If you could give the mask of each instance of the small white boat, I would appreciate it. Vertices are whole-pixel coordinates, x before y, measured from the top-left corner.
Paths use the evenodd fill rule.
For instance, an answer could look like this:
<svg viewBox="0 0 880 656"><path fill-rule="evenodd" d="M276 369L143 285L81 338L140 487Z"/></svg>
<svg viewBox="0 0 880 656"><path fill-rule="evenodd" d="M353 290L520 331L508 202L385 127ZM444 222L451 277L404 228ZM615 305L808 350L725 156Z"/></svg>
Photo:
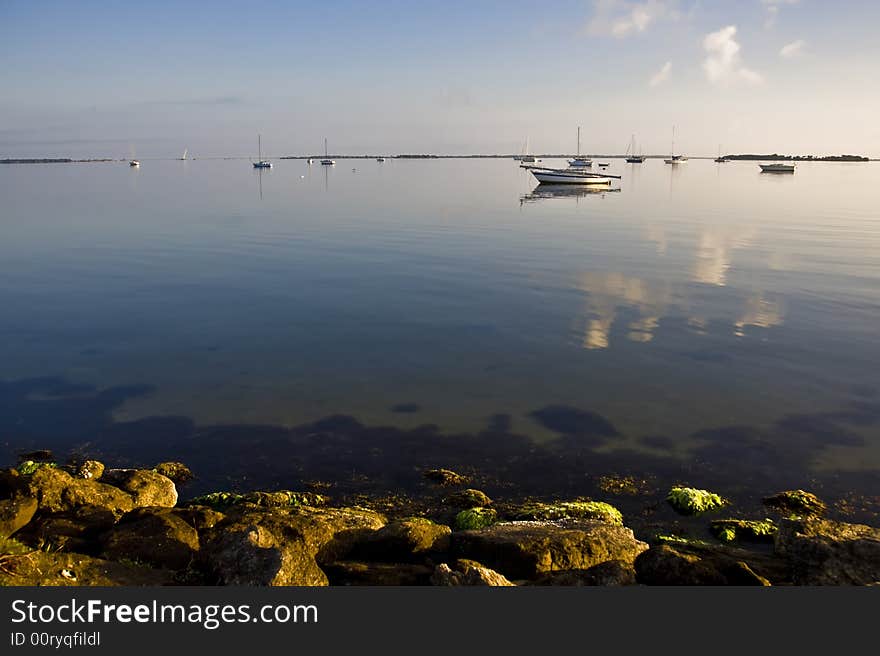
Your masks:
<svg viewBox="0 0 880 656"><path fill-rule="evenodd" d="M310 157L310 158L307 159L307 164L313 164L314 160L314 159Z"/></svg>
<svg viewBox="0 0 880 656"><path fill-rule="evenodd" d="M764 164L758 164L762 172L773 173L793 173L795 170L795 163L786 163L778 162L780 163Z"/></svg>
<svg viewBox="0 0 880 656"><path fill-rule="evenodd" d="M528 169L537 180L542 183L561 184L594 185L606 185L611 184L613 178L618 178L621 176L612 176L573 169L559 169L524 166L524 168Z"/></svg>
<svg viewBox="0 0 880 656"><path fill-rule="evenodd" d="M140 166L140 162L138 160L134 159L133 159L129 161L129 165L132 167L138 167Z"/></svg>
<svg viewBox="0 0 880 656"><path fill-rule="evenodd" d="M185 148L185 149L181 158L180 159L181 161L185 161L187 160L188 152L188 148Z"/></svg>
<svg viewBox="0 0 880 656"><path fill-rule="evenodd" d="M329 158L327 152L327 140L325 137L325 158L320 161L321 165L331 166L336 164L335 160Z"/></svg>
<svg viewBox="0 0 880 656"><path fill-rule="evenodd" d="M378 162L383 162L387 159L384 157L377 157L376 160Z"/></svg>
<svg viewBox="0 0 880 656"><path fill-rule="evenodd" d="M253 167L261 169L264 168L271 168L272 166L271 162L262 159L261 146L261 135L258 134L258 161L253 162Z"/></svg>

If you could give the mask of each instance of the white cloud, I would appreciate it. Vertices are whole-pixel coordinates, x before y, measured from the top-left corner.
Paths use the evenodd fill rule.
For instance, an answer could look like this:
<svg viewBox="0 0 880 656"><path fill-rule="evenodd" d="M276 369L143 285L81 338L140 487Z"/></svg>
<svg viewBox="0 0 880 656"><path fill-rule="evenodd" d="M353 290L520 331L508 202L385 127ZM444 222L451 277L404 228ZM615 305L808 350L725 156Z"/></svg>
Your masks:
<svg viewBox="0 0 880 656"><path fill-rule="evenodd" d="M795 58L803 54L805 44L805 40L797 40L785 45L780 50L779 55L784 58L788 59Z"/></svg>
<svg viewBox="0 0 880 656"><path fill-rule="evenodd" d="M736 81L742 81L753 84L762 82L763 78L759 73L744 66L742 62L740 52L741 48L739 43L735 40L737 29L733 24L707 35L704 39L703 46L707 54L703 67L709 81L713 83L726 83Z"/></svg>
<svg viewBox="0 0 880 656"><path fill-rule="evenodd" d="M774 26L779 14L780 8L781 6L790 5L788 6L799 4L800 0L761 0L761 4L764 5L766 14L764 28L770 28Z"/></svg>
<svg viewBox="0 0 880 656"><path fill-rule="evenodd" d="M618 38L623 38L633 34L643 33L654 23L661 19L678 17L677 0L645 0L636 2L628 0L594 0L594 14L587 28L588 33L596 35L611 36Z"/></svg>
<svg viewBox="0 0 880 656"><path fill-rule="evenodd" d="M651 87L655 87L665 82L670 76L672 66L671 61L667 61L650 79L649 84Z"/></svg>

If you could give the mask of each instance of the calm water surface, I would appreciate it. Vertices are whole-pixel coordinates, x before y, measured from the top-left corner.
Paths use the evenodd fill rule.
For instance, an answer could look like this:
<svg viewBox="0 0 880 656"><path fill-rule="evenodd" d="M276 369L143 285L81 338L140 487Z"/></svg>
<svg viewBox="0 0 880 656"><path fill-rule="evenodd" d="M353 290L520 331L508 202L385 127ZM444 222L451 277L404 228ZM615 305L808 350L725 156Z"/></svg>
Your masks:
<svg viewBox="0 0 880 656"><path fill-rule="evenodd" d="M77 448L150 461L184 455L209 471L235 470L255 484L292 484L317 472L330 477L334 460L353 480L361 470L390 484L406 480L415 464L453 464L557 488L583 493L578 477L604 468L706 484L726 477L822 485L880 495L880 165L873 163L801 163L794 175L761 175L755 162L627 165L614 159L609 170L624 177L611 192L593 193L541 188L511 160L341 160L333 169L286 159L261 174L243 160L145 161L136 170L123 163L1 166L0 171L0 364L0 436L7 461L22 447Z"/></svg>

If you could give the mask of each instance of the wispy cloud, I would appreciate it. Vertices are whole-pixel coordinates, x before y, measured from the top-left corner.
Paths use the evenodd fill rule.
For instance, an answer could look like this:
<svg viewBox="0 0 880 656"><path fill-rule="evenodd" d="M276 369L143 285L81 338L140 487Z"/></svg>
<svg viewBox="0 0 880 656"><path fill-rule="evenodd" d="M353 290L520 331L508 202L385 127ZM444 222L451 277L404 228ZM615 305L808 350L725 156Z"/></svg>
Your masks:
<svg viewBox="0 0 880 656"><path fill-rule="evenodd" d="M769 29L774 26L778 17L780 11L780 7L788 5L794 5L799 4L800 0L761 0L761 4L765 7L765 21L764 26Z"/></svg>
<svg viewBox="0 0 880 656"><path fill-rule="evenodd" d="M594 35L611 36L618 38L623 38L631 35L645 32L653 24L662 18L678 18L678 2L674 0L647 0L635 2L626 0L594 0L594 9L593 16L587 26L587 32Z"/></svg>
<svg viewBox="0 0 880 656"><path fill-rule="evenodd" d="M167 105L236 105L244 103L244 98L237 96L220 96L218 97L210 97L174 100L160 100L146 101L142 104Z"/></svg>
<svg viewBox="0 0 880 656"><path fill-rule="evenodd" d="M740 54L741 46L735 39L738 27L731 25L709 34L704 38L703 45L707 54L702 66L709 81L718 84L740 81L755 84L763 81L762 75L744 65Z"/></svg>
<svg viewBox="0 0 880 656"><path fill-rule="evenodd" d="M671 73L672 65L671 61L667 61L649 80L649 87L657 87L669 79Z"/></svg>
<svg viewBox="0 0 880 656"><path fill-rule="evenodd" d="M797 40L783 46L779 51L779 55L784 58L789 59L795 58L803 54L804 48L806 44L804 40Z"/></svg>

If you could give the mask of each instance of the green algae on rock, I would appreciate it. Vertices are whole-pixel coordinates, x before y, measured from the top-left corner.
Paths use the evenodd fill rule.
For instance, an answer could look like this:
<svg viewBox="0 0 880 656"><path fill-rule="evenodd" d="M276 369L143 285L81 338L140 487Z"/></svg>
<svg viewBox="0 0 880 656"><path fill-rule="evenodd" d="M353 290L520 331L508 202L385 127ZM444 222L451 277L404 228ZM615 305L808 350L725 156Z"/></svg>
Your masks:
<svg viewBox="0 0 880 656"><path fill-rule="evenodd" d="M21 475L32 475L38 470L45 467L52 468L56 468L59 466L54 462L38 462L31 460L27 460L18 465L17 470Z"/></svg>
<svg viewBox="0 0 880 656"><path fill-rule="evenodd" d="M732 542L738 540L746 540L762 542L772 542L778 528L771 519L758 520L724 519L711 521L710 530L715 537L724 542Z"/></svg>
<svg viewBox="0 0 880 656"><path fill-rule="evenodd" d="M671 489L666 498L667 501L677 513L684 515L696 515L725 506L728 502L717 494L705 490L687 487L682 487L676 486Z"/></svg>
<svg viewBox="0 0 880 656"><path fill-rule="evenodd" d="M513 511L513 517L518 520L546 520L569 519L583 519L600 521L623 526L623 517L620 511L609 503L585 500L574 500L551 503L545 503L535 502L526 504Z"/></svg>
<svg viewBox="0 0 880 656"><path fill-rule="evenodd" d="M454 522L454 528L457 530L471 530L485 528L494 524L499 520L495 510L487 508L478 507L460 511L455 517Z"/></svg>
<svg viewBox="0 0 880 656"><path fill-rule="evenodd" d="M492 500L487 495L481 491L476 489L465 489L450 495L443 500L444 503L451 506L464 509L487 506L492 504Z"/></svg>

